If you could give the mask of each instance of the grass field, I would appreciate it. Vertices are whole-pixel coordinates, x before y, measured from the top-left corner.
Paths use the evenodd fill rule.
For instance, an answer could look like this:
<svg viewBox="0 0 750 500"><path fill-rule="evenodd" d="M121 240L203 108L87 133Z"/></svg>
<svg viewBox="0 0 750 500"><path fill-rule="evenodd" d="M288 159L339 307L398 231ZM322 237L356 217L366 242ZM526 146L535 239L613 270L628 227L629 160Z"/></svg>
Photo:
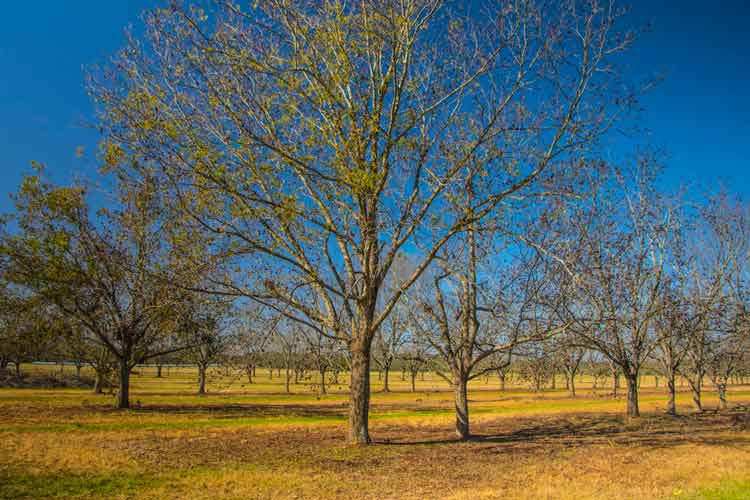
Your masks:
<svg viewBox="0 0 750 500"><path fill-rule="evenodd" d="M470 391L471 418L476 439L454 443L452 395L445 383L428 374L413 394L397 372L391 375L392 394L372 393L371 432L376 443L368 448L343 445L347 397L345 385L331 386L329 395L319 396L311 383L292 385L293 395L283 394L283 381L260 368L252 386L239 377L211 377L208 396L195 396L197 372L186 368L165 369L163 378L156 378L152 367L144 367L132 379L131 411L112 410L113 397L76 389L0 389L0 498L195 498L411 498L610 499L671 498L750 499L750 386L733 387L729 395L733 408L722 413L713 410L718 402L708 386L703 415L690 410L688 393L679 393L680 417L663 416L664 389L654 387L652 377L644 377L640 405L644 417L629 420L622 416L626 402L608 397L608 387L592 393L589 380L578 381L579 397L570 398L564 389L535 393L516 385L501 393L496 379L476 380ZM57 370L50 367L28 366L26 372ZM373 391L379 388L378 376L373 375Z"/></svg>

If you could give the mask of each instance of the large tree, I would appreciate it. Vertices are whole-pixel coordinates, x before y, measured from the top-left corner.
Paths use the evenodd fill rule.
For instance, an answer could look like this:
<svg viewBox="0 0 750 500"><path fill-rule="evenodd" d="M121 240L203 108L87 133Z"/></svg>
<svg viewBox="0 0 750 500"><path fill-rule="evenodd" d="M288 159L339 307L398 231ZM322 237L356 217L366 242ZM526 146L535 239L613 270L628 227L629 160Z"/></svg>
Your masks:
<svg viewBox="0 0 750 500"><path fill-rule="evenodd" d="M234 2L220 0L191 7L179 1L146 14L144 32L117 55L110 66L92 76L89 86L99 107L107 159L113 168L122 166L121 158L137 157L143 167L163 179L177 205L197 227L218 238L215 250L236 256L236 271L214 287L265 302L295 319L333 335L348 346L352 368L348 441L363 444L370 442L368 427L371 346L374 336L403 294L421 275L441 248L469 225L535 189L545 172L574 168L633 99L613 62L632 43L632 33L617 33L615 25L622 12L610 2L586 1L452 2L433 0L294 2L268 0L243 9ZM396 257L411 249L418 236L424 249L411 255L414 270L387 294L382 285ZM444 212L445 203L465 185L466 176L486 180L469 210L459 213ZM444 225L425 232L424 222L440 217ZM298 297L298 293L316 296L316 308ZM122 170L138 175L129 161Z"/></svg>

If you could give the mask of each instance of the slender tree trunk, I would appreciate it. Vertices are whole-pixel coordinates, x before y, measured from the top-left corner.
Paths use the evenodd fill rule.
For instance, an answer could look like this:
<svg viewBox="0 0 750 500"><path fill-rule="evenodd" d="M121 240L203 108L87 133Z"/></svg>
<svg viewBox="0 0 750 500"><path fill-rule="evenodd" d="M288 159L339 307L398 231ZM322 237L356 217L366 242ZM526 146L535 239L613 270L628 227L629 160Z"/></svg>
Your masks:
<svg viewBox="0 0 750 500"><path fill-rule="evenodd" d="M320 384L319 386L320 390L320 394L323 395L327 394L326 381L326 368L324 367L319 369L320 380Z"/></svg>
<svg viewBox="0 0 750 500"><path fill-rule="evenodd" d="M470 436L469 412L467 394L467 382L466 377L462 374L458 374L454 376L455 408L456 412L455 429L456 435L459 440L467 440Z"/></svg>
<svg viewBox="0 0 750 500"><path fill-rule="evenodd" d="M157 364L156 369L156 377L158 378L162 378L162 366L161 364Z"/></svg>
<svg viewBox="0 0 750 500"><path fill-rule="evenodd" d="M97 370L95 374L95 380L93 390L94 394L102 394L103 390L103 377L99 370Z"/></svg>
<svg viewBox="0 0 750 500"><path fill-rule="evenodd" d="M575 373L573 372L572 371L567 382L569 393L571 397L576 397L575 378Z"/></svg>
<svg viewBox="0 0 750 500"><path fill-rule="evenodd" d="M627 416L632 417L639 417L640 415L638 403L638 382L639 380L637 375L626 375L627 389Z"/></svg>
<svg viewBox="0 0 750 500"><path fill-rule="evenodd" d="M288 395L290 392L290 380L291 376L290 369L287 365L285 372L285 391Z"/></svg>
<svg viewBox="0 0 750 500"><path fill-rule="evenodd" d="M15 370L15 375L16 377L20 377L21 375L21 362L17 360L14 362Z"/></svg>
<svg viewBox="0 0 750 500"><path fill-rule="evenodd" d="M694 407L697 412L703 412L702 401L702 379L696 379L694 383L692 380L688 379L689 384L691 389L693 403Z"/></svg>
<svg viewBox="0 0 750 500"><path fill-rule="evenodd" d="M620 386L620 382L619 378L620 376L619 371L615 370L614 372L613 370L613 382L612 397L617 399L618 395L618 390Z"/></svg>
<svg viewBox="0 0 750 500"><path fill-rule="evenodd" d="M401 373L401 381L405 381L406 379L406 369L404 368L402 368Z"/></svg>
<svg viewBox="0 0 750 500"><path fill-rule="evenodd" d="M200 362L198 366L199 372L199 385L198 394L203 395L207 392L205 391L206 379L206 366Z"/></svg>
<svg viewBox="0 0 750 500"><path fill-rule="evenodd" d="M498 370L498 375L500 383L500 391L503 392L506 390L506 374L504 370Z"/></svg>
<svg viewBox="0 0 750 500"><path fill-rule="evenodd" d="M119 384L119 389L117 397L117 409L126 409L130 407L129 400L129 386L130 372L131 370L128 359L120 359Z"/></svg>
<svg viewBox="0 0 750 500"><path fill-rule="evenodd" d="M674 374L670 374L667 378L668 397L667 408L666 412L670 415L677 415L676 406L676 395L675 378Z"/></svg>
<svg viewBox="0 0 750 500"><path fill-rule="evenodd" d="M249 384L253 384L253 380L254 372L255 370L253 366L250 366L246 367L246 373L248 381Z"/></svg>
<svg viewBox="0 0 750 500"><path fill-rule="evenodd" d="M410 373L411 383L411 391L412 393L416 392L415 382L416 380L417 373L413 371Z"/></svg>
<svg viewBox="0 0 750 500"><path fill-rule="evenodd" d="M716 384L718 392L719 398L719 410L726 410L728 407L726 394L727 388L727 382L722 382L717 384Z"/></svg>
<svg viewBox="0 0 750 500"><path fill-rule="evenodd" d="M383 369L383 392L390 392L389 383L389 377L390 365L386 364Z"/></svg>
<svg viewBox="0 0 750 500"><path fill-rule="evenodd" d="M350 409L349 416L347 441L352 444L366 445L370 443L368 418L369 414L370 372L370 357L369 346L363 346L358 349L352 349L351 356Z"/></svg>
<svg viewBox="0 0 750 500"><path fill-rule="evenodd" d="M75 364L76 373L75 378L78 380L82 379L81 378L81 374L82 366L80 362L79 362Z"/></svg>

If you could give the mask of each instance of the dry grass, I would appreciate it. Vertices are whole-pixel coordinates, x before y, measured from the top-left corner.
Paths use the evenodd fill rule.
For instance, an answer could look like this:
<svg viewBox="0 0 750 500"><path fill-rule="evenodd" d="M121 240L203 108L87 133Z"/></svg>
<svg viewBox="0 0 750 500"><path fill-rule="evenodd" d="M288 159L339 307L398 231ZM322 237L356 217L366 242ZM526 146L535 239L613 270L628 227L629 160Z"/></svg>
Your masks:
<svg viewBox="0 0 750 500"><path fill-rule="evenodd" d="M193 395L194 372L173 369L163 380L144 370L133 380L135 409L121 413L110 408L111 396L96 396L80 390L0 390L0 498L453 498L750 498L750 421L748 388L736 388L730 395L736 406L729 412L690 413L688 394L680 394L682 416L673 418L658 413L665 401L660 389L644 385L642 404L645 416L639 419L623 419L624 401L593 394L582 380L580 397L573 399L560 390L535 394L519 386L502 394L480 381L470 393L475 440L459 443L452 441L452 395L432 376L420 384L418 393L410 393L395 375L397 393L373 395L372 422L373 447L361 448L342 445L346 397L343 390L318 398L312 385L299 385L292 396L283 394L280 380L269 381L259 372L259 384L242 387L239 380L215 380L214 393L203 398ZM716 404L712 396L707 395L707 407Z"/></svg>

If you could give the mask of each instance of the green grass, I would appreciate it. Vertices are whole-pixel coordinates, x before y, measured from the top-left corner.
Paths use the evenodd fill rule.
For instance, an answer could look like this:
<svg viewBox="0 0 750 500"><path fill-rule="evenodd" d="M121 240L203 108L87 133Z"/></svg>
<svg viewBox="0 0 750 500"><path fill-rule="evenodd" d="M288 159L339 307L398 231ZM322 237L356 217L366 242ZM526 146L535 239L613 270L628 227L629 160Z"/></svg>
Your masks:
<svg viewBox="0 0 750 500"><path fill-rule="evenodd" d="M702 488L692 495L687 497L689 500L745 500L750 499L750 479L729 479L717 485L704 488Z"/></svg>
<svg viewBox="0 0 750 500"><path fill-rule="evenodd" d="M116 496L132 496L143 490L161 485L165 482L166 478L156 474L127 472L115 474L68 474L60 473L56 474L22 475L6 474L0 473L0 498L7 499L36 499L103 498L112 498Z"/></svg>

